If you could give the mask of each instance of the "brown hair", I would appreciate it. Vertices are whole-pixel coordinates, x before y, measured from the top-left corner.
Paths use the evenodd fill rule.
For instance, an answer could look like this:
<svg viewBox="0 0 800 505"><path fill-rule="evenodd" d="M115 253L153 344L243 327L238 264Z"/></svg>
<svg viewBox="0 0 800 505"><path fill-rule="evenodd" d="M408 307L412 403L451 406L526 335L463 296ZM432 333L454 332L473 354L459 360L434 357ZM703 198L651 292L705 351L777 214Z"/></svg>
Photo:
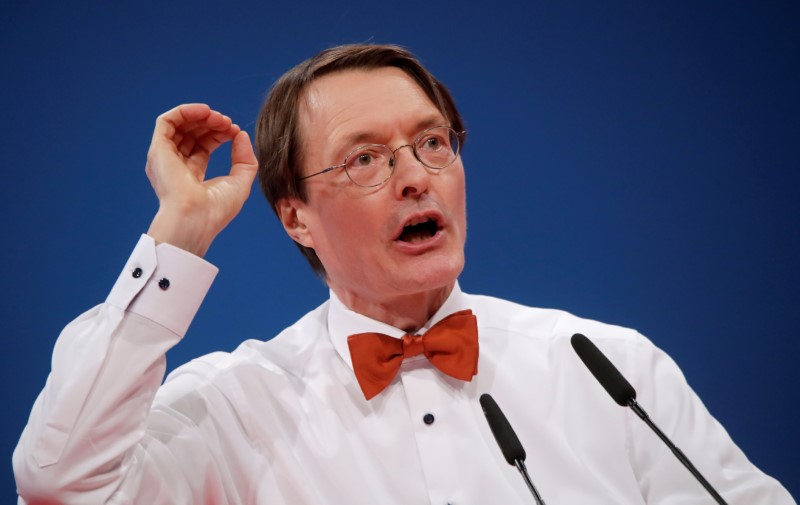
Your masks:
<svg viewBox="0 0 800 505"><path fill-rule="evenodd" d="M395 45L352 44L339 46L325 50L294 67L277 80L270 91L258 117L255 136L260 186L270 204L277 213L276 203L283 198L297 198L307 202L307 195L303 182L298 180L303 161L302 142L300 137L299 116L299 103L307 86L316 79L330 73L351 69L371 69L383 67L397 67L404 71L415 80L456 131L464 131L464 124L448 89L440 82L407 50ZM316 273L325 279L325 270L314 250L295 243Z"/></svg>

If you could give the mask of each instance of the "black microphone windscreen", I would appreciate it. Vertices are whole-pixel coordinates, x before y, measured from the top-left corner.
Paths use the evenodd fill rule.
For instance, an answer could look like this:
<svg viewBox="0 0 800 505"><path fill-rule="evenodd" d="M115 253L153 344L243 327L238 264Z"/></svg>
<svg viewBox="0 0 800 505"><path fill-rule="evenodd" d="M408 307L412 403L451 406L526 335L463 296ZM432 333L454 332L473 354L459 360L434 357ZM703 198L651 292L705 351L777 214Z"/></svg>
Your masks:
<svg viewBox="0 0 800 505"><path fill-rule="evenodd" d="M497 404L489 394L483 394L480 398L480 403L489 425L492 432L506 460L510 465L515 466L515 460L525 461L526 455L525 450L510 424Z"/></svg>
<svg viewBox="0 0 800 505"><path fill-rule="evenodd" d="M631 385L608 359L588 338L581 334L577 333L571 337L571 343L575 351L586 366L594 376L617 403L622 406L628 406L628 400L637 398L635 390Z"/></svg>

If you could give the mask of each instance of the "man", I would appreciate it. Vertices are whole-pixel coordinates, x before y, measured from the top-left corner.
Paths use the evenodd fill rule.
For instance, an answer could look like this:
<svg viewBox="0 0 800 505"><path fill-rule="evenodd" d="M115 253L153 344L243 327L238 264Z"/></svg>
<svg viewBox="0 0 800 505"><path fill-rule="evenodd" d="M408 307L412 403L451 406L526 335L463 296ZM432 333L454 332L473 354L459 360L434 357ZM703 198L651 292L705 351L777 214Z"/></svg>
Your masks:
<svg viewBox="0 0 800 505"><path fill-rule="evenodd" d="M544 499L553 504L706 503L711 499L652 433L628 412L613 405L573 353L568 338L577 331L590 335L631 380L654 416L730 503L794 503L785 489L753 467L689 389L675 364L634 331L585 320L557 311L528 308L492 298L467 295L458 286L466 234L464 169L459 155L464 127L449 93L409 53L397 47L360 45L329 49L290 71L274 86L260 116L257 137L262 187L287 231L331 289L331 299L268 342L247 341L232 353L214 353L181 367L159 388L164 372L164 353L181 339L217 271L200 258L246 200L258 166L247 136L227 117L200 104L179 106L158 118L146 168L161 205L146 236L141 239L105 303L67 326L54 349L53 369L13 457L21 501L84 503L404 503L461 504L532 503L526 485L501 456L476 399L490 392L503 407L530 452L528 466ZM209 153L228 140L233 140L231 175L204 181Z"/></svg>

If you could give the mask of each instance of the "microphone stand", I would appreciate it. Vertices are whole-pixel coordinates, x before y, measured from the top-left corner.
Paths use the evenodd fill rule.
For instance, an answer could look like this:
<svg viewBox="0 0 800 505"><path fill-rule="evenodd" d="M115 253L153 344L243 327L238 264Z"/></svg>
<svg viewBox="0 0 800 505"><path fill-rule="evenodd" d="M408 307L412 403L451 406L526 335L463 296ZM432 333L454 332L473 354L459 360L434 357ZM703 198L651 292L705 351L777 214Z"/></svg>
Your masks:
<svg viewBox="0 0 800 505"><path fill-rule="evenodd" d="M649 426L668 447L676 457L692 474L711 495L719 505L728 505L725 501L712 486L702 475L686 456L682 452L650 419L649 416L632 396L627 401L628 406Z"/></svg>
<svg viewBox="0 0 800 505"><path fill-rule="evenodd" d="M521 474L533 496L537 504L538 505L546 505L543 499L542 499L529 476L524 460L518 458L514 460L514 464Z"/></svg>

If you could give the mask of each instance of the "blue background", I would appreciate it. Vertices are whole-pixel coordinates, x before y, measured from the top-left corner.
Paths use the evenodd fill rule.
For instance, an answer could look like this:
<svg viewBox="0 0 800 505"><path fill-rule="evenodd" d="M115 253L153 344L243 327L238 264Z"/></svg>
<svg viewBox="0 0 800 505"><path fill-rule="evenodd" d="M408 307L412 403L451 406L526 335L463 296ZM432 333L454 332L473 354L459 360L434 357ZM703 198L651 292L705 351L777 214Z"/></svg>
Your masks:
<svg viewBox="0 0 800 505"><path fill-rule="evenodd" d="M553 2L428 2L272 3L194 2L190 4L7 2L0 16L2 209L0 217L3 232L0 321L5 353L0 371L5 407L0 435L0 493L11 501L15 489L9 460L32 404L48 373L51 348L61 328L79 313L102 301L158 205L142 169L155 116L181 102L206 101L252 132L255 116L271 82L292 65L333 44L370 41L399 43L411 49L452 90L467 122L469 138L462 156L467 170L469 234L466 269L461 280L464 291L500 296L531 305L562 308L582 316L637 328L676 359L693 387L752 460L799 496L798 369L800 210L799 4L795 2ZM185 341L168 354L170 368L211 350L230 350L246 338L269 338L327 297L327 290L303 262L256 188L240 215L218 238L206 257L222 270ZM225 172L228 149L213 159L213 174ZM537 401L536 384L529 384L530 400Z"/></svg>

